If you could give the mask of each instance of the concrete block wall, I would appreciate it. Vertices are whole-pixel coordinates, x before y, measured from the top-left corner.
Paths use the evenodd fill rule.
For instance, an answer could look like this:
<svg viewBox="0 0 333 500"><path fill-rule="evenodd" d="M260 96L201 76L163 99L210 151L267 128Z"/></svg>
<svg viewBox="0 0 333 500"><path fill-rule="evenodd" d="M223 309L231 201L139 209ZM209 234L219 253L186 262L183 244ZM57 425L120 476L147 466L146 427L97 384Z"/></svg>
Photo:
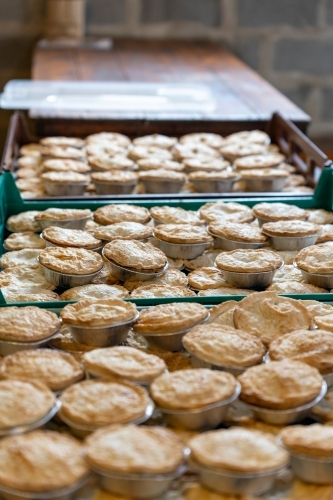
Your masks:
<svg viewBox="0 0 333 500"><path fill-rule="evenodd" d="M93 36L126 36L152 38L210 39L221 43L226 46L312 116L313 122L310 131L313 138L333 135L333 0L87 0L87 34ZM32 46L42 33L42 23L45 6L45 0L0 0L0 86L9 79L29 77Z"/></svg>

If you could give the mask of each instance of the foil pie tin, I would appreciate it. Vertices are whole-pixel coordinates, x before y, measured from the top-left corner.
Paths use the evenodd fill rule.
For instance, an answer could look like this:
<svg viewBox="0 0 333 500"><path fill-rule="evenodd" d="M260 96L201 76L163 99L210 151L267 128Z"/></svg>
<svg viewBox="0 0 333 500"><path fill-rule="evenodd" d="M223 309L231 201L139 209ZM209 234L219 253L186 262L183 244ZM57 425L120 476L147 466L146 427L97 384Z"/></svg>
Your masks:
<svg viewBox="0 0 333 500"><path fill-rule="evenodd" d="M157 238L159 244L159 248L169 257L176 259L178 258L188 260L194 259L198 257L203 254L210 242L206 242L193 244L179 244L167 242Z"/></svg>
<svg viewBox="0 0 333 500"><path fill-rule="evenodd" d="M88 215L83 217L75 219L48 220L41 220L37 221L41 228L43 230L51 226L59 227L69 229L73 229L84 230L87 222L93 216L89 215Z"/></svg>
<svg viewBox="0 0 333 500"><path fill-rule="evenodd" d="M95 190L98 195L105 195L112 194L117 195L128 194L132 194L138 182L136 181L132 183L127 183L105 182L107 181L100 182L94 181Z"/></svg>
<svg viewBox="0 0 333 500"><path fill-rule="evenodd" d="M214 239L214 248L223 250L230 251L238 249L258 249L263 247L267 244L264 241L263 243L257 242L258 243L253 242L249 242L233 240L225 238L221 236L218 236L209 231L208 232Z"/></svg>
<svg viewBox="0 0 333 500"><path fill-rule="evenodd" d="M135 278L138 281L147 281L162 276L168 268L168 262L166 262L165 266L160 270L156 272L150 272L136 271L132 269L121 266L110 260L104 255L104 249L102 255L106 264L113 276L119 280L124 282L131 278Z"/></svg>
<svg viewBox="0 0 333 500"><path fill-rule="evenodd" d="M185 180L177 180L173 179L167 180L165 179L161 180L155 179L151 180L145 179L140 179L143 185L146 193L162 194L175 193L179 193L185 183Z"/></svg>
<svg viewBox="0 0 333 500"><path fill-rule="evenodd" d="M57 183L44 181L45 189L48 195L53 196L82 196L89 184L89 182L79 183Z"/></svg>

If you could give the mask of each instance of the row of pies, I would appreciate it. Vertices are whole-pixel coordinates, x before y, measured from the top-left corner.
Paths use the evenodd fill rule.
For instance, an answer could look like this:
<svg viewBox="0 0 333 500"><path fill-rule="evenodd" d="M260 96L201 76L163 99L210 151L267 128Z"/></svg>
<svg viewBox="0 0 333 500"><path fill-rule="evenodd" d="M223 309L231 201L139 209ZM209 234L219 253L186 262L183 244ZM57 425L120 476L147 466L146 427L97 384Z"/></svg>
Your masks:
<svg viewBox="0 0 333 500"><path fill-rule="evenodd" d="M128 297L130 292L133 298L148 297L224 295L246 295L263 288L280 293L327 293L333 286L330 282L333 271L333 213L321 209L307 210L281 203L259 203L252 208L236 203L212 202L202 206L199 212L187 211L179 207L157 206L148 211L145 207L124 204L103 206L93 213L89 210L50 208L42 212L30 211L9 217L6 226L11 233L4 241L6 252L1 258L0 286L7 302L59 300L59 295L52 290L61 289L60 300L77 300L85 298ZM311 238L319 244L309 246L299 251L279 250L268 246L272 233L282 240ZM53 281L47 271L86 280L82 283ZM248 275L256 277L272 272L271 280L265 284L258 282L248 283ZM184 246L191 253L198 250L200 256L191 255L191 259L181 258ZM236 250L229 251L218 247L225 245L235 245ZM260 228L255 217L260 221L267 221ZM235 274L242 282L233 281ZM254 244L260 248L246 248Z"/></svg>
<svg viewBox="0 0 333 500"><path fill-rule="evenodd" d="M286 158L275 145L270 144L270 137L262 131L247 131L233 134L224 138L218 134L202 133L189 134L178 139L157 134L137 138L132 141L124 135L115 133L103 133L90 135L84 140L68 137L47 137L35 144L27 144L21 147L15 172L16 183L24 198L36 198L49 195L56 196L109 194L198 192L263 191L307 192L314 191L305 185L304 176L296 174L296 168L285 162Z"/></svg>

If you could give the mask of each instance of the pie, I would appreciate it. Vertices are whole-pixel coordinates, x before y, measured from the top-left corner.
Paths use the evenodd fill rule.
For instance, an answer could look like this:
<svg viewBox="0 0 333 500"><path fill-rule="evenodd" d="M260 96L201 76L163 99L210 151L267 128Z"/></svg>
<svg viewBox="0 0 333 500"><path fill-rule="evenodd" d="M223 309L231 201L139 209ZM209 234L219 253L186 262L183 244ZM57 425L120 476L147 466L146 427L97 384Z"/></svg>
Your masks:
<svg viewBox="0 0 333 500"><path fill-rule="evenodd" d="M44 188L43 184L40 178L20 178L16 180L16 184L19 190L22 191L34 191L38 192L44 189Z"/></svg>
<svg viewBox="0 0 333 500"><path fill-rule="evenodd" d="M221 287L209 289L200 290L198 293L198 296L225 296L234 295L241 296L248 295L256 292L253 291L253 290L237 288L227 284L226 285Z"/></svg>
<svg viewBox="0 0 333 500"><path fill-rule="evenodd" d="M85 299L73 304L66 305L61 311L60 316L64 323L85 327L94 327L114 325L127 322L133 320L137 314L136 305L130 302L126 302L118 298L108 298L106 299Z"/></svg>
<svg viewBox="0 0 333 500"><path fill-rule="evenodd" d="M299 454L310 456L314 458L320 458L333 459L333 427L322 425L317 423L306 426L301 425L297 425L284 428L281 432L280 435L282 442L288 449Z"/></svg>
<svg viewBox="0 0 333 500"><path fill-rule="evenodd" d="M328 293L328 290L307 283L299 282L292 280L287 280L283 281L280 281L269 286L266 290L275 292L279 294L305 294Z"/></svg>
<svg viewBox="0 0 333 500"><path fill-rule="evenodd" d="M217 288L223 286L227 287L229 286L220 271L214 267L203 267L188 273L188 282L190 286L194 289L199 290L212 289Z"/></svg>
<svg viewBox="0 0 333 500"><path fill-rule="evenodd" d="M315 399L320 393L322 388L323 378L317 369L305 363L287 359L289 360L275 361L252 367L240 375L238 379L242 387L240 398L243 401L260 407L279 410L295 408L303 405Z"/></svg>
<svg viewBox="0 0 333 500"><path fill-rule="evenodd" d="M333 224L324 224L320 226L321 230L321 231L316 241L317 244L322 243L328 242L332 242L333 240Z"/></svg>
<svg viewBox="0 0 333 500"><path fill-rule="evenodd" d="M207 181L205 180L211 181L218 180L216 181L222 180L220 181L227 180L236 180L238 179L237 175L233 172L226 171L210 172L200 171L196 171L198 172L194 172L190 173L188 177L189 181L193 182L198 181Z"/></svg>
<svg viewBox="0 0 333 500"><path fill-rule="evenodd" d="M158 206L154 206L150 210L151 217L155 220L160 223L167 224L184 224L202 225L203 221L199 219L199 215L196 211L185 210L180 207Z"/></svg>
<svg viewBox="0 0 333 500"><path fill-rule="evenodd" d="M23 342L27 343L32 342L37 342L45 339L55 334L60 328L60 321L56 314L45 309L42 309L34 306L18 307L15 306L11 307L0 307L0 338L2 341L19 342Z"/></svg>
<svg viewBox="0 0 333 500"><path fill-rule="evenodd" d="M291 221L281 221L265 223L261 228L263 233L269 236L286 237L302 237L314 235L319 235L321 230L320 226L316 224L309 222L301 220L293 220Z"/></svg>
<svg viewBox="0 0 333 500"><path fill-rule="evenodd" d="M119 222L127 221L132 222L138 222L143 224L149 222L150 218L149 212L146 208L138 206L125 204L116 204L118 205L111 204L97 209L94 214L94 220L98 223L103 225L107 225Z"/></svg>
<svg viewBox="0 0 333 500"><path fill-rule="evenodd" d="M71 436L53 431L38 430L26 434L4 438L0 443L0 486L17 489L21 492L48 492L71 486L87 475L89 471L83 458L80 443ZM24 459L21 457L30 457Z"/></svg>
<svg viewBox="0 0 333 500"><path fill-rule="evenodd" d="M51 159L43 162L43 168L44 172L54 171L63 172L69 171L76 172L82 174L87 173L91 171L90 167L81 161L72 160L68 159Z"/></svg>
<svg viewBox="0 0 333 500"><path fill-rule="evenodd" d="M225 326L235 327L234 323L233 318L235 308L238 306L238 301L230 300L214 306L210 310L210 316L207 322L208 324L213 323L220 324Z"/></svg>
<svg viewBox="0 0 333 500"><path fill-rule="evenodd" d="M148 354L138 349L124 346L117 346L108 348L96 349L85 354L83 358L83 362L86 369L95 376L108 378L117 377L136 382L150 382L166 371L166 365L164 361L157 356L152 354Z"/></svg>
<svg viewBox="0 0 333 500"><path fill-rule="evenodd" d="M159 169L179 171L184 171L184 165L176 161L166 159L159 157L149 157L138 160L137 164L140 170L154 170Z"/></svg>
<svg viewBox="0 0 333 500"><path fill-rule="evenodd" d="M85 141L81 139L72 137L55 136L53 137L48 137L42 138L39 143L43 146L59 146L64 147L68 146L77 148L81 148L85 145Z"/></svg>
<svg viewBox="0 0 333 500"><path fill-rule="evenodd" d="M50 171L41 175L41 178L44 182L58 184L88 184L88 180L86 176L77 172L69 171Z"/></svg>
<svg viewBox="0 0 333 500"><path fill-rule="evenodd" d="M100 284L115 285L120 283L118 279L114 277L107 267L104 265L100 272L94 277L90 283L91 284Z"/></svg>
<svg viewBox="0 0 333 500"><path fill-rule="evenodd" d="M18 302L51 302L60 300L59 295L53 291L40 289L35 287L30 288L12 287L2 287L1 290L4 297L7 303Z"/></svg>
<svg viewBox="0 0 333 500"><path fill-rule="evenodd" d="M199 144L197 143L203 144L216 149L220 148L223 144L223 138L221 135L213 133L190 133L180 137L179 141L181 144L194 143Z"/></svg>
<svg viewBox="0 0 333 500"><path fill-rule="evenodd" d="M195 259L189 260L184 260L184 264L186 269L190 271L193 270L199 269L203 267L213 267L217 256L222 253L222 250L218 249L219 250L207 250L201 255Z"/></svg>
<svg viewBox="0 0 333 500"><path fill-rule="evenodd" d="M3 244L6 249L10 251L26 249L30 248L35 249L41 249L45 248L45 241L42 240L39 235L31 231L24 232L18 232L10 234L4 241Z"/></svg>
<svg viewBox="0 0 333 500"><path fill-rule="evenodd" d="M144 281L139 281L134 277L129 279L124 283L124 287L131 292L136 289L143 286L146 287L152 285L156 286L157 285L165 285L181 287L187 287L188 283L188 280L185 274L176 269L167 269L165 273L161 276L152 280Z"/></svg>
<svg viewBox="0 0 333 500"><path fill-rule="evenodd" d="M235 168L240 170L255 169L268 169L273 167L277 167L279 165L285 160L285 156L280 153L270 153L263 155L254 155L246 157L242 157L235 160L234 164Z"/></svg>
<svg viewBox="0 0 333 500"><path fill-rule="evenodd" d="M46 385L39 381L33 380L20 380L10 379L10 380L0 380L0 397L1 401L0 416L0 429L12 428L18 426L22 426L31 424L43 418L53 407L55 403L55 396Z"/></svg>
<svg viewBox="0 0 333 500"><path fill-rule="evenodd" d="M200 173L207 172L205 173L212 172L217 173L222 172L227 170L230 165L229 161L219 158L208 156L198 156L196 157L185 158L183 161L186 171L195 173L200 172ZM232 175L235 176L235 174Z"/></svg>
<svg viewBox="0 0 333 500"><path fill-rule="evenodd" d="M38 249L20 249L22 250L8 252L2 255L0 259L0 264L3 270L4 269L18 265L29 266L29 265L36 266L38 263L37 259L41 250Z"/></svg>
<svg viewBox="0 0 333 500"><path fill-rule="evenodd" d="M157 147L164 149L171 149L177 142L177 138L173 137L168 137L168 136L155 133L156 134L148 135L144 136L133 139L133 144L136 146L143 146L148 147L152 146Z"/></svg>
<svg viewBox="0 0 333 500"><path fill-rule="evenodd" d="M35 221L53 221L70 220L74 220L91 217L92 213L90 209L77 209L55 208L49 208L35 216Z"/></svg>
<svg viewBox="0 0 333 500"><path fill-rule="evenodd" d="M209 202L202 206L199 211L201 219L205 220L207 222L222 221L230 221L244 223L253 221L254 217L251 208L248 207L235 202Z"/></svg>
<svg viewBox="0 0 333 500"><path fill-rule="evenodd" d="M259 130L253 130L249 131L242 131L234 133L229 135L224 138L224 144L239 143L248 143L261 144L270 145L271 140L268 134L263 131Z"/></svg>
<svg viewBox="0 0 333 500"><path fill-rule="evenodd" d="M259 339L253 335L226 325L212 323L208 325L200 325L195 327L183 337L183 345L190 353L209 363L220 366L224 366L247 367L262 363L263 357L266 351L265 347Z"/></svg>
<svg viewBox="0 0 333 500"><path fill-rule="evenodd" d="M277 469L287 465L289 461L289 454L275 443L274 436L260 431L244 429L235 427L230 429L221 429L200 434L190 439L189 444L191 448L191 455L194 460L200 464L210 468L221 469L238 472L257 473L272 469ZM227 454L224 450L228 450Z"/></svg>
<svg viewBox="0 0 333 500"><path fill-rule="evenodd" d="M103 268L103 259L99 254L93 251L82 248L62 247L48 247L41 251L39 258L40 265L52 270L63 274L80 275L92 274L97 272Z"/></svg>
<svg viewBox="0 0 333 500"><path fill-rule="evenodd" d="M43 158L47 159L51 159L56 158L63 159L84 160L84 152L80 149L74 147L68 146L57 146L54 145L50 146L42 146L40 152Z"/></svg>
<svg viewBox="0 0 333 500"><path fill-rule="evenodd" d="M88 285L78 286L67 290L61 294L60 299L65 301L70 300L79 300L79 301L87 299L103 299L118 298L123 299L129 297L129 292L122 286L117 285L99 284L86 284Z"/></svg>
<svg viewBox="0 0 333 500"><path fill-rule="evenodd" d="M138 271L155 272L162 270L167 265L167 259L164 253L149 243L145 243L135 240L118 240L114 240L104 246L104 256L118 265Z"/></svg>
<svg viewBox="0 0 333 500"><path fill-rule="evenodd" d="M35 288L49 290L53 290L57 287L55 285L47 281L43 268L38 264L36 265L24 265L12 266L6 269L0 273L0 287L15 287L19 288L23 290L27 288Z"/></svg>
<svg viewBox="0 0 333 500"><path fill-rule="evenodd" d="M201 304L188 302L173 302L175 303L162 304L145 309L140 311L139 317L133 326L133 330L138 333L153 334L174 333L187 330L193 327L207 318L208 312L206 308Z"/></svg>
<svg viewBox="0 0 333 500"><path fill-rule="evenodd" d="M61 329L59 333L52 338L49 343L50 347L63 351L71 353L79 363L82 363L82 357L84 353L98 348L94 346L89 346L84 344L80 344L74 341L72 336L67 327L67 325L63 324Z"/></svg>
<svg viewBox="0 0 333 500"><path fill-rule="evenodd" d="M243 249L239 249L228 252L225 252L217 256L216 261L217 267L222 270L243 273L256 273L272 271L277 269L283 265L282 259L276 254L270 250L264 249L257 249L253 250Z"/></svg>
<svg viewBox="0 0 333 500"><path fill-rule="evenodd" d="M115 171L100 172L92 173L91 178L92 182L97 183L109 183L114 184L125 185L129 184L132 185L138 183L138 175L130 171L115 170Z"/></svg>
<svg viewBox="0 0 333 500"><path fill-rule="evenodd" d="M128 157L133 160L137 161L144 158L155 157L159 157L165 159L171 160L173 157L172 153L166 149L154 146L133 146L128 153Z"/></svg>
<svg viewBox="0 0 333 500"><path fill-rule="evenodd" d="M41 213L38 211L28 211L26 212L22 212L16 215L11 216L7 219L6 224L7 229L11 232L25 232L29 231L36 232L40 232L40 225L35 221L35 217Z"/></svg>
<svg viewBox="0 0 333 500"><path fill-rule="evenodd" d="M314 317L314 321L318 328L332 332L333 332L333 314L331 313L323 316L316 316Z"/></svg>
<svg viewBox="0 0 333 500"><path fill-rule="evenodd" d="M252 209L255 216L262 219L267 219L267 221L271 221L296 220L307 220L310 213L303 209L296 206L278 202L268 203L269 202L264 202L254 205Z"/></svg>
<svg viewBox="0 0 333 500"><path fill-rule="evenodd" d="M25 144L22 146L20 148L19 152L21 156L29 156L40 157L40 152L42 147L40 144L36 143L28 143L30 144Z"/></svg>
<svg viewBox="0 0 333 500"><path fill-rule="evenodd" d="M42 235L43 239L46 240L56 246L68 246L78 248L94 249L102 245L102 241L96 238L88 232L80 230L69 229L53 226L51 226L43 230Z"/></svg>
<svg viewBox="0 0 333 500"><path fill-rule="evenodd" d="M110 472L116 472L124 474L169 474L175 471L184 461L184 456L183 443L176 433L166 428L154 426L124 426L119 425L106 429L101 429L85 440L85 457L88 463L94 466Z"/></svg>
<svg viewBox="0 0 333 500"><path fill-rule="evenodd" d="M333 274L333 247L326 245L314 245L301 249L296 256L295 261L297 265L301 270L305 270L309 273L318 274Z"/></svg>
<svg viewBox="0 0 333 500"><path fill-rule="evenodd" d="M189 244L208 243L213 241L213 238L207 232L206 227L191 224L187 224L161 224L156 227L154 231L155 237L169 243L182 244Z"/></svg>
<svg viewBox="0 0 333 500"><path fill-rule="evenodd" d="M311 222L318 224L333 224L333 213L325 210L323 209L309 209L308 212L308 220Z"/></svg>
<svg viewBox="0 0 333 500"><path fill-rule="evenodd" d="M333 333L323 330L317 329L312 331L300 330L292 332L274 340L269 347L269 353L270 359L278 361L285 359L290 359L298 361L302 361L318 369L323 374L333 372Z"/></svg>
<svg viewBox="0 0 333 500"><path fill-rule="evenodd" d="M95 380L86 380L73 385L68 388L62 393L61 398L62 405L59 416L75 426L85 425L97 427L105 426L118 423L129 423L139 418L144 416L149 400L147 391L142 387L123 381L97 379Z"/></svg>
<svg viewBox="0 0 333 500"><path fill-rule="evenodd" d="M203 157L212 158L210 159L216 158L220 156L219 152L215 149L204 144L196 143L192 143L184 144L178 143L173 147L172 152L174 159L182 161L182 160L190 158Z"/></svg>
<svg viewBox="0 0 333 500"><path fill-rule="evenodd" d="M38 156L33 156L29 154L30 155L22 156L16 160L21 170L21 168L32 168L37 169L41 166L42 162L42 160L39 151L36 151L37 155Z"/></svg>
<svg viewBox="0 0 333 500"><path fill-rule="evenodd" d="M186 179L186 175L180 172L175 171L170 169L163 169L162 168L153 170L153 169L142 172L139 175L140 180L144 181L148 180L149 181L159 181L157 182L166 181L171 181L175 182L184 183Z"/></svg>
<svg viewBox="0 0 333 500"><path fill-rule="evenodd" d="M234 142L236 143L231 143L224 145L220 149L220 151L224 158L225 158L231 162L233 162L239 158L243 157L247 157L251 155L261 155L267 151L267 146L262 144L250 143L244 143Z"/></svg>
<svg viewBox="0 0 333 500"><path fill-rule="evenodd" d="M333 309L332 305L331 305L321 302L314 300L302 300L302 303L306 308L313 318L317 316L324 316L333 313Z"/></svg>
<svg viewBox="0 0 333 500"><path fill-rule="evenodd" d="M303 304L299 301L284 297L278 296L275 292L268 291L264 292L256 292L243 299L236 308L234 312L234 321L236 328L243 330L255 335L261 339L265 345L269 345L271 341L280 336L293 331L302 329L309 330L312 322L312 317Z"/></svg>
<svg viewBox="0 0 333 500"><path fill-rule="evenodd" d="M124 221L105 226L100 226L94 230L94 237L103 240L111 241L115 239L120 239L141 240L149 238L152 234L152 228L136 222Z"/></svg>
<svg viewBox="0 0 333 500"><path fill-rule="evenodd" d="M245 224L233 222L224 221L214 221L209 224L208 229L210 233L214 236L222 237L223 238L234 241L238 241L252 243L264 243L267 241L267 237L261 232L260 228L249 224Z"/></svg>
<svg viewBox="0 0 333 500"><path fill-rule="evenodd" d="M27 350L19 351L4 358L0 364L0 377L6 379L16 379L34 381L34 380L42 382L53 391L60 391L84 378L84 373L79 364L74 357L69 354L59 351L51 349L38 349L34 350Z"/></svg>
<svg viewBox="0 0 333 500"><path fill-rule="evenodd" d="M196 369L194 370L182 370L171 373L164 374L155 379L151 385L150 389L151 395L156 404L162 408L169 409L188 410L196 408L200 408L229 399L234 394L236 387L236 381L233 375L227 372L204 369Z"/></svg>
<svg viewBox="0 0 333 500"><path fill-rule="evenodd" d="M99 155L97 156L88 156L88 163L93 171L98 171L102 172L113 171L133 170L135 167L135 162L123 155L110 156L108 155Z"/></svg>
<svg viewBox="0 0 333 500"><path fill-rule="evenodd" d="M164 284L166 285L156 285L150 284L152 285L144 285L137 288L131 293L131 298L146 298L169 297L176 297L195 296L196 294L192 291L182 286L175 286Z"/></svg>
<svg viewBox="0 0 333 500"><path fill-rule="evenodd" d="M284 262L284 264L293 264L295 258L298 252L295 250L285 250L281 251L281 250L278 251L274 249L274 252L280 256Z"/></svg>
<svg viewBox="0 0 333 500"><path fill-rule="evenodd" d="M274 168L267 168L263 169L256 169L240 170L239 173L242 179L247 180L257 179L258 180L272 180L278 178L283 178L287 179L289 177L289 173L287 171Z"/></svg>
<svg viewBox="0 0 333 500"><path fill-rule="evenodd" d="M290 264L285 264L283 267L276 272L273 279L273 283L283 282L288 281L288 282L292 281L303 282L303 277L301 271L294 266Z"/></svg>
<svg viewBox="0 0 333 500"><path fill-rule="evenodd" d="M131 141L126 135L114 132L102 132L98 133L92 134L86 137L86 144L114 144L124 147L122 148L127 148L131 143Z"/></svg>

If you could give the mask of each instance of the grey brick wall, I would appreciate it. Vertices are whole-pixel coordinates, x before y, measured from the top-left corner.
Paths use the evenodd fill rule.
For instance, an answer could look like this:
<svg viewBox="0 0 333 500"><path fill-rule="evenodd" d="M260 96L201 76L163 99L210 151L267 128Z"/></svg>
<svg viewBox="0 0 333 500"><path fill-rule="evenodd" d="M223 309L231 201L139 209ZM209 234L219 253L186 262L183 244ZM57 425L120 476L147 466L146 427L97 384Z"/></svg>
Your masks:
<svg viewBox="0 0 333 500"><path fill-rule="evenodd" d="M87 0L87 34L93 36L119 36L195 39L208 39L217 41L226 46L283 92L292 100L313 117L313 123L310 132L313 137L333 135L333 0ZM42 34L42 22L46 0L0 0L0 87L9 79L29 77L31 51L34 43Z"/></svg>

